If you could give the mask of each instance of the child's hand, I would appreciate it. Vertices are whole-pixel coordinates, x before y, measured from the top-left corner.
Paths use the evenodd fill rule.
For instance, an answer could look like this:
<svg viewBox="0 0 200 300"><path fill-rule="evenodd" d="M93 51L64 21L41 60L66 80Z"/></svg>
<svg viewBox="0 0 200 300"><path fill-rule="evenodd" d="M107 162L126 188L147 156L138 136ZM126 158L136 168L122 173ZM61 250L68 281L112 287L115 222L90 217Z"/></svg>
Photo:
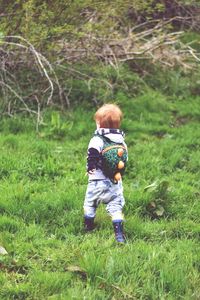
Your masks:
<svg viewBox="0 0 200 300"><path fill-rule="evenodd" d="M97 170L95 169L91 169L93 170L89 170L87 173L87 175L91 175L95 173L94 172Z"/></svg>

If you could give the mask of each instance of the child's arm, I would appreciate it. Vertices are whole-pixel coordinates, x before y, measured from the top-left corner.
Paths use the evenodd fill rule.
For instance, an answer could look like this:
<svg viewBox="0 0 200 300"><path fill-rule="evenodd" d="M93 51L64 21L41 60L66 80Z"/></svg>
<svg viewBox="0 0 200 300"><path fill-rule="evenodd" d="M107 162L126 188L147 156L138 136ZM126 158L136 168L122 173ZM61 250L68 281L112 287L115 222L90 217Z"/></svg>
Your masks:
<svg viewBox="0 0 200 300"><path fill-rule="evenodd" d="M88 150L87 163L87 172L90 174L92 174L95 170L96 169L98 168L98 163L100 158L100 154L97 149L93 148L89 148Z"/></svg>
<svg viewBox="0 0 200 300"><path fill-rule="evenodd" d="M103 147L102 140L98 137L93 137L90 142L88 147L87 158L87 172L88 174L92 174L95 170L100 168L101 166L101 156L100 151L101 153L101 148Z"/></svg>

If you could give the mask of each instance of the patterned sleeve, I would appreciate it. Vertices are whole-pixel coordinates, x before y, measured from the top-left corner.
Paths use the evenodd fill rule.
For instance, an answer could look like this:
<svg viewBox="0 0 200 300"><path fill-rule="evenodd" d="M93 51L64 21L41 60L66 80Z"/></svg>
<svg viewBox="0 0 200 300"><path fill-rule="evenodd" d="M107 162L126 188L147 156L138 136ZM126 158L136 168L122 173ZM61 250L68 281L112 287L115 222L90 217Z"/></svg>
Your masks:
<svg viewBox="0 0 200 300"><path fill-rule="evenodd" d="M90 141L88 148L87 157L87 172L88 172L94 169L98 169L101 168L101 151L103 147L103 142L101 138L97 137L93 137Z"/></svg>

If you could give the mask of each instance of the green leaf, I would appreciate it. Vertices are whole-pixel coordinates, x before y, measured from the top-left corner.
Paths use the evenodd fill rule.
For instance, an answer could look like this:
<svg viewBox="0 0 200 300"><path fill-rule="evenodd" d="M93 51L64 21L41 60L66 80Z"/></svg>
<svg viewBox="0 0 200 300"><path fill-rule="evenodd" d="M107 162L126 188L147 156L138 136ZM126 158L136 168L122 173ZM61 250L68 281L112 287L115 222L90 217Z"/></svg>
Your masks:
<svg viewBox="0 0 200 300"><path fill-rule="evenodd" d="M144 188L144 191L150 190L154 191L152 190L157 190L155 189L159 186L158 185L157 181L153 182L153 183L149 185Z"/></svg>
<svg viewBox="0 0 200 300"><path fill-rule="evenodd" d="M160 205L158 205L157 208L154 213L156 216L160 217L164 215L165 209Z"/></svg>

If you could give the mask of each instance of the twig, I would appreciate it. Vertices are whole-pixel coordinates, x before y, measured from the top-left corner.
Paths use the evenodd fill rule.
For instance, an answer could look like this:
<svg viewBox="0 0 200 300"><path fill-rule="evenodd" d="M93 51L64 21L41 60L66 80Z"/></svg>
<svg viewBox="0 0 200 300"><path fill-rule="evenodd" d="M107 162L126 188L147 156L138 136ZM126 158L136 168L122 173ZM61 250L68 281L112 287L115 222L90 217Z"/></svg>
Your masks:
<svg viewBox="0 0 200 300"><path fill-rule="evenodd" d="M36 130L37 133L39 130L39 125L42 119L41 114L41 109L39 100L37 96L35 94L35 99L37 103L38 106L37 115Z"/></svg>
<svg viewBox="0 0 200 300"><path fill-rule="evenodd" d="M5 36L3 40L2 39L2 43L9 45L11 45L26 49L26 50L30 50L36 59L37 62L39 66L42 70L49 83L50 87L50 95L48 96L47 105L51 102L54 90L54 86L52 80L51 80L46 68L45 67L42 61L43 60L48 66L51 70L52 72L52 68L50 64L45 57L41 55L29 41L24 38L20 36L16 36L8 35L10 36ZM26 46L19 43L3 41L6 39L15 39L23 42L28 45L26 45ZM54 74L55 76L55 73ZM56 78L57 80L57 77Z"/></svg>
<svg viewBox="0 0 200 300"><path fill-rule="evenodd" d="M35 94L37 105L37 112L29 108L25 101L25 97L20 96L15 87L18 83L14 76L14 81L11 80L12 74L8 71L8 67L16 66L16 62L14 60L17 55L23 59L18 60L18 64L25 63L29 63L30 59L26 62L24 59L23 54L31 54L35 60L35 64L41 72L40 74L46 78L48 82L48 87L44 93L48 92L48 96L46 104L49 105L52 101L53 95L55 90L54 85L58 87L60 102L63 103L64 98L68 107L70 106L69 97L63 94L63 90L60 84L57 76L54 69L50 63L45 56L38 52L35 48L29 41L24 38L20 36L8 35L9 36L0 37L0 43L2 46L0 50L3 54L5 58L0 63L0 69L4 74L0 82L3 91L6 89L14 95L23 105L26 111L36 114L38 116L37 123L37 131L40 122L41 116L41 105L38 97ZM9 101L8 111L9 115L11 106ZM11 55L13 56L13 59L8 60ZM19 49L19 53L18 54L17 49ZM31 93L34 95L35 91ZM4 50L6 47L6 51ZM17 89L20 90L20 88Z"/></svg>
<svg viewBox="0 0 200 300"><path fill-rule="evenodd" d="M2 81L0 81L0 85L4 86L10 90L16 97L17 98L21 101L24 106L27 112L28 111L30 113L35 113L35 111L31 110L24 101L22 97L9 85Z"/></svg>
<svg viewBox="0 0 200 300"><path fill-rule="evenodd" d="M100 279L105 283L103 284L107 284L105 285L110 286L119 291L123 294L124 297L126 297L126 299L136 299L136 297L129 294L123 290L119 287L113 284L109 284L105 279L99 276L95 276Z"/></svg>

